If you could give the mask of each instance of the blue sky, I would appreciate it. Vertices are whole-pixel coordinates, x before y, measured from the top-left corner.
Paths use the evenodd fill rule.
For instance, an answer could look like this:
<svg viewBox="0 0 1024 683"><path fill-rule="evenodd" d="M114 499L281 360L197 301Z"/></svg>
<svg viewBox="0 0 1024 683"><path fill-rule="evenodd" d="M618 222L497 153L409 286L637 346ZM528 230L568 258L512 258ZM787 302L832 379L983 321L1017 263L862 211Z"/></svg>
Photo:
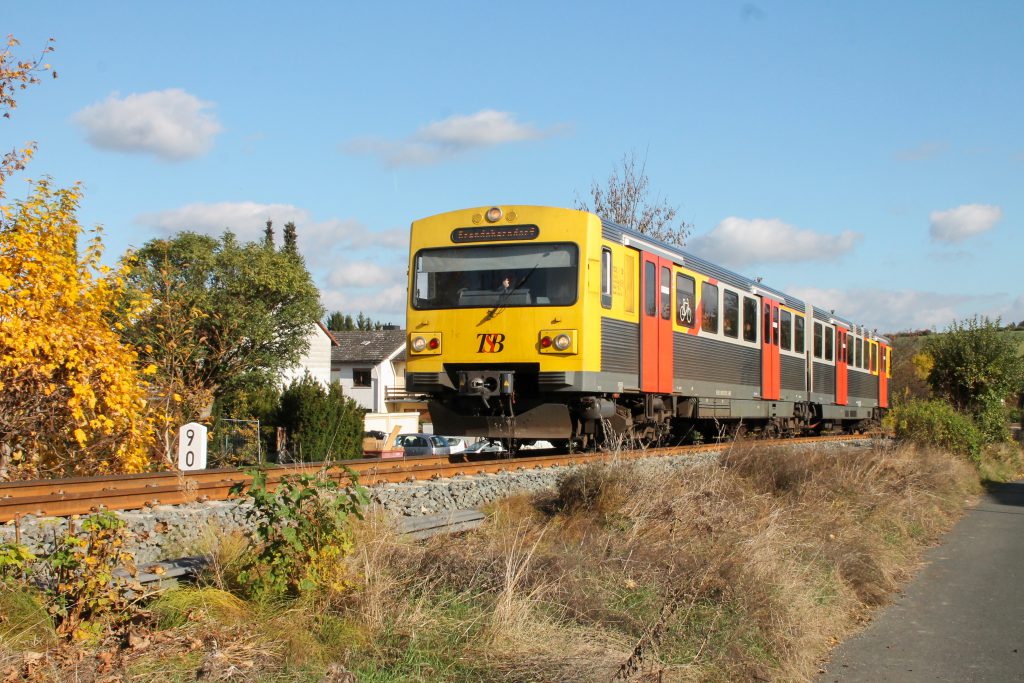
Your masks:
<svg viewBox="0 0 1024 683"><path fill-rule="evenodd" d="M34 55L52 35L57 50L46 58L60 74L23 93L11 119L0 122L0 148L35 140L40 149L24 177L52 176L61 185L81 180L86 192L80 216L85 225L103 225L109 261L152 238L186 228L218 235L227 226L243 238L257 239L266 219L297 222L300 244L328 309L403 322L408 224L414 219L461 207L514 203L571 206L631 152L645 159L652 190L695 226L688 249L882 331L934 327L975 312L1024 321L1022 216L1024 204L1024 4L1017 2L683 2L349 3L180 2L174 3L2 2L0 32L21 39L18 56ZM23 196L16 178L7 186L12 197Z"/></svg>

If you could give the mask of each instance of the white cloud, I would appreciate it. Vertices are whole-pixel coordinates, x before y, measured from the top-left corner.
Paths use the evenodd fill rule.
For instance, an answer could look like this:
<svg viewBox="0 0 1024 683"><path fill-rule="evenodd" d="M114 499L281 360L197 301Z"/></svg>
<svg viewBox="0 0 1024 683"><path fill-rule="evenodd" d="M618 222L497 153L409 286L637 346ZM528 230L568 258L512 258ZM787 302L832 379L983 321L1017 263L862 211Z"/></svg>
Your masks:
<svg viewBox="0 0 1024 683"><path fill-rule="evenodd" d="M265 204L253 202L222 202L218 203L194 203L176 209L144 214L136 217L135 222L169 234L184 230L219 236L228 228L243 241L262 240L267 219L273 221L277 244L281 243L284 225L289 221L296 224L300 252L311 266L332 265L337 254L361 250L393 250L404 254L408 244L408 231L397 229L371 231L362 223L353 219L337 219L317 220L305 209L288 204Z"/></svg>
<svg viewBox="0 0 1024 683"><path fill-rule="evenodd" d="M728 217L708 233L694 237L687 245L687 249L709 260L735 267L756 263L777 262L825 261L834 260L854 248L863 237L859 232L847 231L834 235L800 229L776 219L748 219Z"/></svg>
<svg viewBox="0 0 1024 683"><path fill-rule="evenodd" d="M352 262L339 265L332 269L327 278L327 282L330 286L340 288L359 288L376 287L404 281L405 261L403 260L400 268L390 267L385 267L373 262Z"/></svg>
<svg viewBox="0 0 1024 683"><path fill-rule="evenodd" d="M910 290L851 289L826 289L794 286L786 288L785 292L823 309L836 311L836 315L884 333L933 328L944 329L949 323L971 313L966 308L987 300L988 296L974 296Z"/></svg>
<svg viewBox="0 0 1024 683"><path fill-rule="evenodd" d="M543 131L531 125L517 122L513 113L492 110L483 110L469 115L456 115L429 124L421 128L412 136L403 140L393 140L370 137L355 139L345 145L344 150L351 154L363 154L378 157L386 166L393 167L434 164L461 153L476 149L542 138L551 135L553 131Z"/></svg>
<svg viewBox="0 0 1024 683"><path fill-rule="evenodd" d="M1002 209L998 206L978 204L967 204L943 211L934 211L929 214L931 239L935 241L954 243L985 232L991 229L1003 216Z"/></svg>
<svg viewBox="0 0 1024 683"><path fill-rule="evenodd" d="M215 117L209 110L214 104L199 99L180 89L134 94L121 98L115 92L102 102L88 106L75 114L73 120L85 129L88 141L96 147L118 151L151 153L168 160L181 160L200 156L211 148L214 137L223 129Z"/></svg>
<svg viewBox="0 0 1024 683"><path fill-rule="evenodd" d="M355 316L361 311L375 320L405 326L406 302L407 287L403 278L390 286L376 288L372 290L366 289L353 290L347 289L335 289L327 287L321 289L321 302L328 312L338 311Z"/></svg>

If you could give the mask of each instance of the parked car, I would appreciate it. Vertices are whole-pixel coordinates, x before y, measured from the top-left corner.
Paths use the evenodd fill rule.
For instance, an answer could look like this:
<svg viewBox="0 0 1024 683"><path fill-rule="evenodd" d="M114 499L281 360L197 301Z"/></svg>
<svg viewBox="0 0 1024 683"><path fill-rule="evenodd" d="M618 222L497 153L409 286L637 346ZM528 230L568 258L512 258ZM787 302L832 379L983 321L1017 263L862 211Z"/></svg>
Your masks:
<svg viewBox="0 0 1024 683"><path fill-rule="evenodd" d="M447 436L443 438L447 441L449 448L449 454L453 455L462 453L468 449L464 438L460 437L453 437Z"/></svg>
<svg viewBox="0 0 1024 683"><path fill-rule="evenodd" d="M484 439L476 442L467 447L465 453L489 453L502 454L507 452L507 450L501 442Z"/></svg>
<svg viewBox="0 0 1024 683"><path fill-rule="evenodd" d="M405 456L420 455L450 455L450 447L446 438L438 435L419 433L413 434L399 434L396 440L396 446L404 449Z"/></svg>

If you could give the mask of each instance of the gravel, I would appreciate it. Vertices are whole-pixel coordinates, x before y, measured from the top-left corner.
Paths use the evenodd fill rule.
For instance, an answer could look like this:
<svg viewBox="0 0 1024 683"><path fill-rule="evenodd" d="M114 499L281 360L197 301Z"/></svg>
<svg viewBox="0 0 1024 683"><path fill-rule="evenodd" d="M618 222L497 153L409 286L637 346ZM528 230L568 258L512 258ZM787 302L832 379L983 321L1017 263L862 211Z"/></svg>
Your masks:
<svg viewBox="0 0 1024 683"><path fill-rule="evenodd" d="M579 466L529 469L403 483L384 483L369 487L371 504L397 517L427 516L477 508L505 497L554 489L560 477ZM195 503L175 506L157 506L145 509L117 512L130 529L130 548L139 565L192 554L206 535L228 533L246 528L246 514L251 506L242 500ZM52 547L54 538L60 537L76 519L26 516L20 520L20 541L37 555ZM677 469L714 461L719 457L720 451L707 451L696 456L658 457L636 461L646 467ZM871 444L870 439L812 444L818 448L837 449L860 448ZM15 541L15 527L13 521L0 526L0 543Z"/></svg>

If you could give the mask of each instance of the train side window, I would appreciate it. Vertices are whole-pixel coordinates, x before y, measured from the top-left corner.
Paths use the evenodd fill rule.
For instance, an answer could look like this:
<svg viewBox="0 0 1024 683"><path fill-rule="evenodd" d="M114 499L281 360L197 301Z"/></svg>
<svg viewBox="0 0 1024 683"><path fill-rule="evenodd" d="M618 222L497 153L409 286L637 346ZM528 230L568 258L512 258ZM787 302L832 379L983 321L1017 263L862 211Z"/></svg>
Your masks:
<svg viewBox="0 0 1024 683"><path fill-rule="evenodd" d="M702 285L702 297L701 301L702 313L702 318L701 325L703 331L711 333L717 333L719 328L719 303L718 299L719 293L717 286L704 282Z"/></svg>
<svg viewBox="0 0 1024 683"><path fill-rule="evenodd" d="M656 267L653 262L647 261L644 264L644 275L645 315L654 317L657 313L657 288Z"/></svg>
<svg viewBox="0 0 1024 683"><path fill-rule="evenodd" d="M815 358L822 358L823 350L823 331L821 323L816 322L814 323L813 344L813 353Z"/></svg>
<svg viewBox="0 0 1024 683"><path fill-rule="evenodd" d="M739 294L728 290L723 290L723 330L725 335L732 338L738 338L739 334Z"/></svg>
<svg viewBox="0 0 1024 683"><path fill-rule="evenodd" d="M661 299L661 317L665 320L670 320L671 316L671 270L667 267L661 267L660 295Z"/></svg>
<svg viewBox="0 0 1024 683"><path fill-rule="evenodd" d="M834 332L834 328L826 326L824 331L825 337L824 339L825 343L825 361L833 361Z"/></svg>
<svg viewBox="0 0 1024 683"><path fill-rule="evenodd" d="M749 297L744 297L743 312L743 340L749 342L757 342L757 323L758 305L757 300Z"/></svg>
<svg viewBox="0 0 1024 683"><path fill-rule="evenodd" d="M788 311L783 310L781 313L781 328L780 333L781 347L783 350L790 351L792 344L792 314Z"/></svg>
<svg viewBox="0 0 1024 683"><path fill-rule="evenodd" d="M805 324L804 317L796 314L794 322L795 333L794 336L794 346L793 351L803 354L805 350Z"/></svg>
<svg viewBox="0 0 1024 683"><path fill-rule="evenodd" d="M611 308L612 304L612 252L608 247L602 249L601 272L601 305L605 308Z"/></svg>
<svg viewBox="0 0 1024 683"><path fill-rule="evenodd" d="M862 369L866 368L867 364L866 360L867 352L867 340L862 338L858 340L858 367Z"/></svg>
<svg viewBox="0 0 1024 683"><path fill-rule="evenodd" d="M876 343L872 343L871 352L871 371L874 372L878 369L877 358L877 354L878 346Z"/></svg>
<svg viewBox="0 0 1024 683"><path fill-rule="evenodd" d="M860 368L862 364L863 350L863 338L857 337L855 341L855 345L854 352L855 352L854 365L855 367Z"/></svg>
<svg viewBox="0 0 1024 683"><path fill-rule="evenodd" d="M676 315L678 324L685 327L690 328L694 328L694 307L695 283L694 279L681 273L677 273L676 278L676 300L677 308Z"/></svg>
<svg viewBox="0 0 1024 683"><path fill-rule="evenodd" d="M770 303L765 302L763 306L763 331L762 338L763 344L770 344L772 336L771 327L771 307Z"/></svg>

